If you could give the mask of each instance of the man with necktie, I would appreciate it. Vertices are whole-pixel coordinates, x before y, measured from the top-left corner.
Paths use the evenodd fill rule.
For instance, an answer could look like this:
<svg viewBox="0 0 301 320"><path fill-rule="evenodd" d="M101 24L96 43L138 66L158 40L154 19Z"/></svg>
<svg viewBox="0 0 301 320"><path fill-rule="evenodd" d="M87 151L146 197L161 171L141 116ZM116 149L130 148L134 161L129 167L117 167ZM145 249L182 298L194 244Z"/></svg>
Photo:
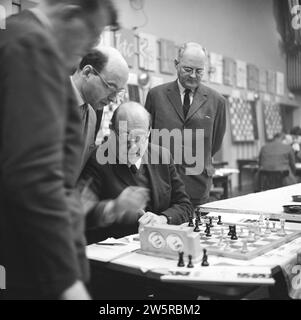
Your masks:
<svg viewBox="0 0 301 320"><path fill-rule="evenodd" d="M181 148L184 150L192 145L192 154L196 153L197 146L204 145L204 169L200 172L193 174L187 174L186 170L191 164L187 163L184 158L177 165L178 171L186 187L186 191L195 207L204 203L208 200L214 169L212 165L212 158L216 152L220 149L226 126L226 120L225 99L217 92L205 86L201 83L202 77L205 71L206 58L206 53L203 47L196 43L190 42L183 45L179 48L178 56L175 62L178 78L176 81L170 82L151 89L148 94L145 106L150 113L152 118L152 124L154 129L166 129L170 132L175 129L179 129L184 137L184 130L190 130L192 141L182 140L182 145L173 143L174 139L170 141L170 150L175 160L175 154L180 151L175 148ZM204 138L201 142L196 133L198 129L204 129Z"/></svg>

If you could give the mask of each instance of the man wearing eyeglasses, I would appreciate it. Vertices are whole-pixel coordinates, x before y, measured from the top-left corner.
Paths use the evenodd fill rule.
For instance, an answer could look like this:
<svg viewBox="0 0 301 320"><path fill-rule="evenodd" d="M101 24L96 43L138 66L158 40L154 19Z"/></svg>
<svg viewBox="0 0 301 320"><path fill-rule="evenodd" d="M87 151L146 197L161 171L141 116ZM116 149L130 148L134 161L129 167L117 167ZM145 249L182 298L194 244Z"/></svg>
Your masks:
<svg viewBox="0 0 301 320"><path fill-rule="evenodd" d="M178 77L177 80L154 88L149 91L146 101L145 107L150 113L152 118L153 128L170 130L177 129L182 131L189 129L192 133L192 153L196 152L196 147L204 142L204 172L191 175L186 175L186 168L190 168L183 158L181 163L176 166L185 184L187 192L192 202L196 206L205 203L208 199L214 171L212 164L212 157L220 148L223 138L226 126L225 99L217 92L205 86L201 83L205 68L207 58L206 53L202 46L196 43L189 42L181 46L178 53L178 57L175 61L175 65ZM173 145L173 141L170 141L170 150L173 156L176 152L180 152L174 148L179 147L185 149L188 145ZM204 129L204 141L198 141L196 134L196 129Z"/></svg>
<svg viewBox="0 0 301 320"><path fill-rule="evenodd" d="M81 181L91 180L90 191L98 201L121 198L117 201L113 200L111 205L119 208L111 210L112 218L112 225L108 228L104 228L100 218L99 223L91 221L87 223L87 235L89 243L99 241L109 236L118 237L138 232L138 223L145 224L152 222L163 224L183 224L193 212L193 208L185 191L185 187L178 175L168 150L149 143L148 139L150 132L150 116L143 106L135 102L122 103L114 113L111 125L111 133L107 141L92 153L82 174ZM101 206L94 206L92 216L108 218L104 213ZM126 194L122 194L127 190L128 196L131 192L131 197L126 198ZM138 208L136 199L140 201L140 208Z"/></svg>
<svg viewBox="0 0 301 320"><path fill-rule="evenodd" d="M93 50L83 57L76 71L71 78L71 82L76 96L77 102L82 118L82 133L84 140L81 169L83 168L89 156L95 145L95 133L97 119L95 111L101 109L112 102L116 102L117 98L121 99L125 93L125 86L129 75L129 71L127 63L118 50L112 47L106 47L104 46L99 49Z"/></svg>

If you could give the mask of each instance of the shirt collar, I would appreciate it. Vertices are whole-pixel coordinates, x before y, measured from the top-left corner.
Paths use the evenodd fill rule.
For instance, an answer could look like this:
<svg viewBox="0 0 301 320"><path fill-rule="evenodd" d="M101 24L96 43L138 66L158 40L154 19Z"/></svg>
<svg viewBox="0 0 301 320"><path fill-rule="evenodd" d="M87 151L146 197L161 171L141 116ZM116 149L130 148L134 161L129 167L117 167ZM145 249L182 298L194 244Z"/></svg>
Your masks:
<svg viewBox="0 0 301 320"><path fill-rule="evenodd" d="M179 78L177 81L179 89L181 95L183 95L186 89L186 88L183 87L179 80ZM191 90L191 91L194 95L195 90Z"/></svg>
<svg viewBox="0 0 301 320"><path fill-rule="evenodd" d="M42 24L43 25L48 29L52 29L52 24L49 18L39 9L35 7L36 8L32 8L28 10L31 11Z"/></svg>
<svg viewBox="0 0 301 320"><path fill-rule="evenodd" d="M82 97L73 80L72 75L70 78L71 83L75 96L78 106L82 106L85 103Z"/></svg>

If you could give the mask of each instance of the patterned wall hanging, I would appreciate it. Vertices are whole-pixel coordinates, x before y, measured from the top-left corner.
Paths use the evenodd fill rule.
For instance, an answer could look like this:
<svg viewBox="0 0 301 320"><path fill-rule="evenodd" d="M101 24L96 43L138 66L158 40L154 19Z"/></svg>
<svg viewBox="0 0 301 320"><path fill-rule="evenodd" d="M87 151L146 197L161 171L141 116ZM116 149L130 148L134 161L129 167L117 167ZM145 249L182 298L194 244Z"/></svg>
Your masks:
<svg viewBox="0 0 301 320"><path fill-rule="evenodd" d="M236 65L235 60L234 60L230 58L224 57L223 64L224 68L223 79L223 83L228 86L235 87L236 83Z"/></svg>
<svg viewBox="0 0 301 320"><path fill-rule="evenodd" d="M229 97L229 103L230 121L232 140L234 143L245 142L252 142L258 138L255 104L254 102L248 101L240 97Z"/></svg>
<svg viewBox="0 0 301 320"><path fill-rule="evenodd" d="M283 125L281 113L280 106L270 101L264 101L263 104L263 115L265 132L266 140L268 141L272 140L275 134L283 131Z"/></svg>
<svg viewBox="0 0 301 320"><path fill-rule="evenodd" d="M138 44L139 50L139 68L150 71L156 71L157 69L157 38L153 35L144 33L140 33L139 36Z"/></svg>
<svg viewBox="0 0 301 320"><path fill-rule="evenodd" d="M116 49L118 49L125 59L128 64L129 68L134 66L135 56L135 36L133 31L128 29L121 29L115 32L115 45Z"/></svg>
<svg viewBox="0 0 301 320"><path fill-rule="evenodd" d="M162 39L160 39L160 72L164 74L171 74L171 75L175 73L175 69L174 60L176 56L176 53L175 44L173 41Z"/></svg>

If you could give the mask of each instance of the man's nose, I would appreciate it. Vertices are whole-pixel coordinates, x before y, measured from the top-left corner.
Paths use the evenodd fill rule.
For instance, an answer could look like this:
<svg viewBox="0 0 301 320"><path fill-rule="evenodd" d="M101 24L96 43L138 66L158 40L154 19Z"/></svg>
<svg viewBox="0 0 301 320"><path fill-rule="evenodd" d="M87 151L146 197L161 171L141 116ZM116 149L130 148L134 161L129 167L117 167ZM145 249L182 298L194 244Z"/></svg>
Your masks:
<svg viewBox="0 0 301 320"><path fill-rule="evenodd" d="M197 77L196 70L193 69L191 75L190 73L190 77L195 78Z"/></svg>

